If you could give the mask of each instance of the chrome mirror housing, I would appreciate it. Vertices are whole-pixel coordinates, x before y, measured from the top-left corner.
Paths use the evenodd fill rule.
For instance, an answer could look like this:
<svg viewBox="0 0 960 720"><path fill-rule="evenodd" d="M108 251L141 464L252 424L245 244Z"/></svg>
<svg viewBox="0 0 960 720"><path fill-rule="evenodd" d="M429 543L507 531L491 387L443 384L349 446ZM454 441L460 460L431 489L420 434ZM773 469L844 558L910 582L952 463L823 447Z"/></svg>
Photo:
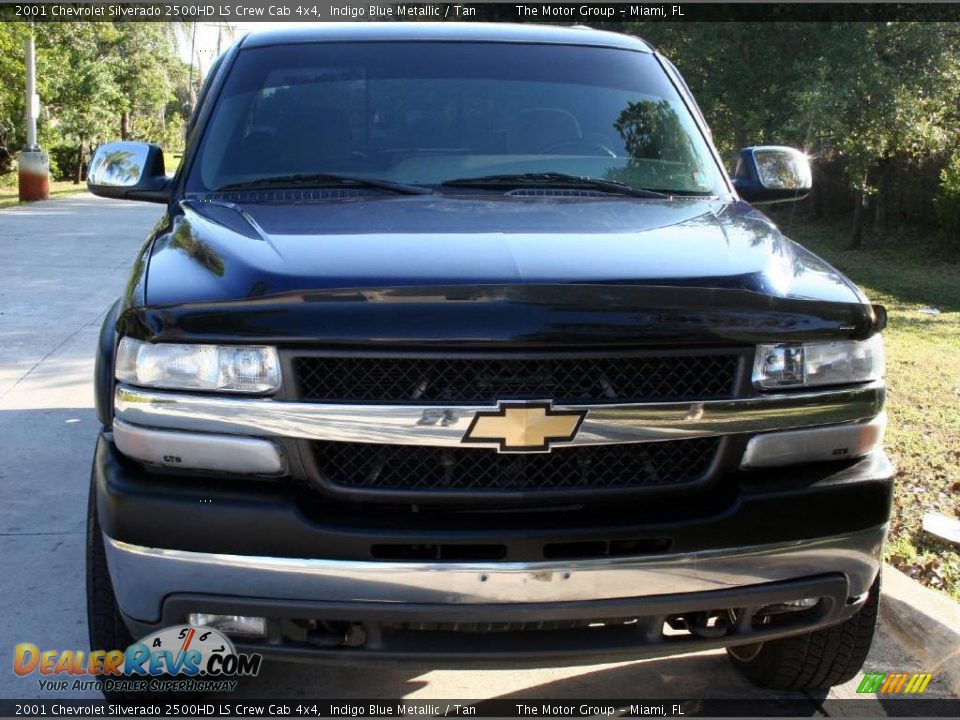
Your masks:
<svg viewBox="0 0 960 720"><path fill-rule="evenodd" d="M163 153L159 146L137 142L116 142L102 145L93 156L88 167L87 182L90 193L104 197L161 202L168 202L170 181L165 172Z"/></svg>
<svg viewBox="0 0 960 720"><path fill-rule="evenodd" d="M757 146L745 148L741 151L733 181L736 188L743 199L752 203L763 203L799 200L807 196L812 186L812 170L807 156L799 150L782 146Z"/></svg>

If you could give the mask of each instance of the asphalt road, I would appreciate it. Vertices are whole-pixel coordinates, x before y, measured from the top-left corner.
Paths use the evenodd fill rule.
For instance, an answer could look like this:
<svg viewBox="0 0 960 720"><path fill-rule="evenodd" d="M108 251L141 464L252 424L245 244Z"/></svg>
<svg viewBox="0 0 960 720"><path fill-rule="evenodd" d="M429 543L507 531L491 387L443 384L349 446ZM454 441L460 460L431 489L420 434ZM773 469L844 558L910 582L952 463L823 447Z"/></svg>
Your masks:
<svg viewBox="0 0 960 720"><path fill-rule="evenodd" d="M36 676L18 677L10 670L14 644L29 641L44 649L87 649L84 586L84 525L90 461L98 428L93 410L92 381L96 336L105 311L120 294L139 245L161 212L157 205L104 200L84 195L0 212L0 458L0 598L0 657L0 697L22 699L84 697L40 691ZM267 664L260 676L241 685L240 696L268 698L545 698L780 698L805 696L759 691L738 676L719 651L659 660L532 670L500 666L453 670L412 663L390 667L344 668L277 663ZM882 625L865 669L877 672L924 671ZM830 697L854 697L855 681L832 690ZM934 681L926 696L943 694Z"/></svg>

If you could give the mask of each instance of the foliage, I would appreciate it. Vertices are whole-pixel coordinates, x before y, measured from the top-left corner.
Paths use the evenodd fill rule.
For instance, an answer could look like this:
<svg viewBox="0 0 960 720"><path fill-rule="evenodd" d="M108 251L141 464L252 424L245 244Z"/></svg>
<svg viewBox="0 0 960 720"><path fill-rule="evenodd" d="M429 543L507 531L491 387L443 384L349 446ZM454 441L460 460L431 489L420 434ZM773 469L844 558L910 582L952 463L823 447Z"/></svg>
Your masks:
<svg viewBox="0 0 960 720"><path fill-rule="evenodd" d="M860 224L867 221L866 205L879 225L884 220L884 198L890 197L890 166L893 159L908 159L923 165L957 148L959 136L956 130L960 100L960 30L955 23L905 22L799 23L627 23L625 28L650 40L679 67L711 125L715 140L724 157L729 158L741 147L762 142L801 146L821 162L841 163Z"/></svg>
<svg viewBox="0 0 960 720"><path fill-rule="evenodd" d="M27 35L26 25L19 23L0 23L0 78L5 79L0 85L0 175L11 170L15 154L24 145L25 135L22 120L24 116L24 97L25 93L22 68L23 64L23 48Z"/></svg>
<svg viewBox="0 0 960 720"><path fill-rule="evenodd" d="M937 202L937 210L940 223L951 235L955 236L960 233L960 152L956 152L951 158L948 164L941 172L940 176L941 182Z"/></svg>
<svg viewBox="0 0 960 720"><path fill-rule="evenodd" d="M120 110L120 133L124 140L136 133L140 138L158 140L162 133L162 122L158 125L157 120L173 96L172 71L174 63L170 62L171 41L166 28L158 23L124 23L115 27L113 35L106 40L107 53L106 62L113 75L120 98L117 106ZM131 115L140 117L142 128L135 128L129 124Z"/></svg>
<svg viewBox="0 0 960 720"><path fill-rule="evenodd" d="M810 130L797 112L797 93L805 86L807 69L800 59L808 57L810 41L816 36L819 26L814 23L641 23L629 23L627 29L650 41L677 65L706 116L714 134L714 139L724 157L731 159L741 147L774 141L789 144L804 145Z"/></svg>
<svg viewBox="0 0 960 720"><path fill-rule="evenodd" d="M78 175L80 146L68 143L62 143L45 148L50 158L50 177L54 180L74 180Z"/></svg>
<svg viewBox="0 0 960 720"><path fill-rule="evenodd" d="M54 122L57 136L76 142L111 136L110 117L120 98L113 74L106 61L105 29L93 23L49 23L37 29L38 63L38 78L44 103L47 134L53 134ZM70 72L62 72L65 67L70 68Z"/></svg>
<svg viewBox="0 0 960 720"><path fill-rule="evenodd" d="M34 27L37 61L38 93L42 100L38 129L40 144L51 151L52 160L59 164L61 177L71 172L76 179L79 165L86 162L94 147L104 141L124 138L182 145L181 130L189 107L183 100L191 96L187 67L177 53L175 28L165 23L77 23L40 23ZM0 84L0 176L12 170L12 159L25 143L24 118L24 45L30 29L25 23L0 22L0 76L13 81Z"/></svg>

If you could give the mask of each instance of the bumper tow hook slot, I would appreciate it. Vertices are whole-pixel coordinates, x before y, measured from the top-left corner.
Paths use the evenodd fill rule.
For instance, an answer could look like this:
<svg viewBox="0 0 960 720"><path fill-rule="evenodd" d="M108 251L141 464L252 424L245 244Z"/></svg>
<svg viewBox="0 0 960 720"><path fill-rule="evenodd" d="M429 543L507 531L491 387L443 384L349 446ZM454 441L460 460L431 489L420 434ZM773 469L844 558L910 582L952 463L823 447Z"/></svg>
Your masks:
<svg viewBox="0 0 960 720"><path fill-rule="evenodd" d="M725 636L728 632L730 628L727 618L723 615L713 612L702 612L692 616L688 622L688 627L690 632L695 635L702 638L719 638ZM710 624L712 618L714 623Z"/></svg>
<svg viewBox="0 0 960 720"><path fill-rule="evenodd" d="M363 638L359 637L352 624L344 623L322 623L315 629L308 631L306 638L309 643L318 647L331 648L351 645L355 646L363 643Z"/></svg>

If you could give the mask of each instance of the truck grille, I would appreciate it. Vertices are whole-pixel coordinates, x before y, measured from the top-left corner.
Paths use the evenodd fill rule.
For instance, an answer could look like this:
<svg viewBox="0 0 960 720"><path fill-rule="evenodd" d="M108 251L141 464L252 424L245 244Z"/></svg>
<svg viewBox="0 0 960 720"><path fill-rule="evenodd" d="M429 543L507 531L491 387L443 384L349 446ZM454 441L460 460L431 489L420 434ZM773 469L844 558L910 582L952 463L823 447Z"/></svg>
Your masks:
<svg viewBox="0 0 960 720"><path fill-rule="evenodd" d="M457 448L324 442L311 442L318 470L324 480L335 487L365 490L427 493L532 492L611 489L637 489L686 485L704 478L719 447L719 438L698 438L650 443L559 448L548 454L501 454L489 449Z"/></svg>
<svg viewBox="0 0 960 720"><path fill-rule="evenodd" d="M714 353L611 357L483 358L304 356L293 358L299 399L314 401L347 402L412 403L441 402L490 403L505 399L548 399L558 403L638 402L662 400L706 400L732 397L738 368L739 355Z"/></svg>

